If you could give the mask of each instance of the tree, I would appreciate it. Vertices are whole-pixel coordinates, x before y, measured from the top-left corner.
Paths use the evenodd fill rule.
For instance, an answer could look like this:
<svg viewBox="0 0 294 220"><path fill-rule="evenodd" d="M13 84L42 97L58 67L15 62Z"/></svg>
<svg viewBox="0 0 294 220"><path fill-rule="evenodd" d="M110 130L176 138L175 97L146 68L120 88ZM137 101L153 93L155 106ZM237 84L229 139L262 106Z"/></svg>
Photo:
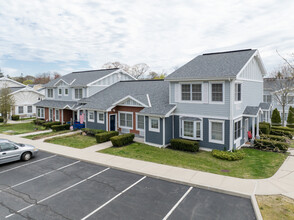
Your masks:
<svg viewBox="0 0 294 220"><path fill-rule="evenodd" d="M289 108L289 109L287 121L287 125L294 125L294 107L293 109L291 105Z"/></svg>
<svg viewBox="0 0 294 220"><path fill-rule="evenodd" d="M56 79L61 77L61 76L58 72L54 72L53 75L53 79Z"/></svg>
<svg viewBox="0 0 294 220"><path fill-rule="evenodd" d="M42 73L37 75L34 81L34 84L44 84L48 83L51 79L50 76L50 72L46 72L48 73Z"/></svg>
<svg viewBox="0 0 294 220"><path fill-rule="evenodd" d="M24 84L26 85L33 84L33 81L31 80L27 80L23 81L23 85Z"/></svg>
<svg viewBox="0 0 294 220"><path fill-rule="evenodd" d="M280 113L276 107L273 111L271 119L271 121L273 124L280 125L281 124L281 120Z"/></svg>
<svg viewBox="0 0 294 220"><path fill-rule="evenodd" d="M164 79L166 76L166 74L164 70L163 69L161 73L157 73L153 71L149 72L148 77L150 79Z"/></svg>
<svg viewBox="0 0 294 220"><path fill-rule="evenodd" d="M14 105L14 99L12 95L11 96L11 91L5 84L4 86L0 91L0 112L4 120L4 124L6 124L8 119L9 113L10 115L11 110Z"/></svg>
<svg viewBox="0 0 294 220"><path fill-rule="evenodd" d="M121 63L117 61L113 62L111 62L105 63L102 67L102 68L109 69L114 68L118 68L122 69L127 72L129 73L130 69L130 66L126 64Z"/></svg>

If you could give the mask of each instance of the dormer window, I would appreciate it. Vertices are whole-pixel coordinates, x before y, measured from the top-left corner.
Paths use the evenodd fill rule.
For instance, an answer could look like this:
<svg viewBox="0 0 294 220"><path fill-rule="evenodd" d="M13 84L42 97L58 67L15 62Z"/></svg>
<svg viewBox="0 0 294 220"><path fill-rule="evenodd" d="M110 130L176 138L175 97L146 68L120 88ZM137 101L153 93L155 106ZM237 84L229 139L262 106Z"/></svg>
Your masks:
<svg viewBox="0 0 294 220"><path fill-rule="evenodd" d="M181 90L182 100L183 101L202 101L202 84L182 84Z"/></svg>

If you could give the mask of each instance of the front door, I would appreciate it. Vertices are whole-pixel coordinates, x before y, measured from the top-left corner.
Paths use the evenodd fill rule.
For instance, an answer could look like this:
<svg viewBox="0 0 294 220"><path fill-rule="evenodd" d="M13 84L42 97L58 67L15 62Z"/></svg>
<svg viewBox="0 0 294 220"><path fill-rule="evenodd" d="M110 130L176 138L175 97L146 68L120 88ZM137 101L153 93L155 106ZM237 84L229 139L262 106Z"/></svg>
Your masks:
<svg viewBox="0 0 294 220"><path fill-rule="evenodd" d="M116 115L110 115L110 131L115 131L116 129Z"/></svg>

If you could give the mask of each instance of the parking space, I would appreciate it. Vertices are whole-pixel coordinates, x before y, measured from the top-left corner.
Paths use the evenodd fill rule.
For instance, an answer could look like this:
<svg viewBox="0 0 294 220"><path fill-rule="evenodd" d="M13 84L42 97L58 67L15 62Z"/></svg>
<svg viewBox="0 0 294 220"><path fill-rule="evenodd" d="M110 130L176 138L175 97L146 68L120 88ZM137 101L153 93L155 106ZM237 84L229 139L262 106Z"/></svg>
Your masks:
<svg viewBox="0 0 294 220"><path fill-rule="evenodd" d="M58 219L62 220L67 219L255 219L253 208L249 199L242 198L196 188L126 172L43 152L39 152L37 157L28 162L17 162L4 165L0 165L0 219Z"/></svg>

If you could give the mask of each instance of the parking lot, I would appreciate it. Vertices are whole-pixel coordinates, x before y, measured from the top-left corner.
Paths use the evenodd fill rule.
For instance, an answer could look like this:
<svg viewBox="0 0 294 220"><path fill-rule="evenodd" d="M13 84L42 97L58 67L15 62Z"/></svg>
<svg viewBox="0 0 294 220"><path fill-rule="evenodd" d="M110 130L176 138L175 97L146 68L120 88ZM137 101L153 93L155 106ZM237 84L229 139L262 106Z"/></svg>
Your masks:
<svg viewBox="0 0 294 220"><path fill-rule="evenodd" d="M0 219L18 220L23 219L34 219L38 220L51 219L156 219L255 219L253 208L249 199L224 194L161 180L114 169L43 152L39 152L38 156L27 162L17 162L4 165L0 165Z"/></svg>

